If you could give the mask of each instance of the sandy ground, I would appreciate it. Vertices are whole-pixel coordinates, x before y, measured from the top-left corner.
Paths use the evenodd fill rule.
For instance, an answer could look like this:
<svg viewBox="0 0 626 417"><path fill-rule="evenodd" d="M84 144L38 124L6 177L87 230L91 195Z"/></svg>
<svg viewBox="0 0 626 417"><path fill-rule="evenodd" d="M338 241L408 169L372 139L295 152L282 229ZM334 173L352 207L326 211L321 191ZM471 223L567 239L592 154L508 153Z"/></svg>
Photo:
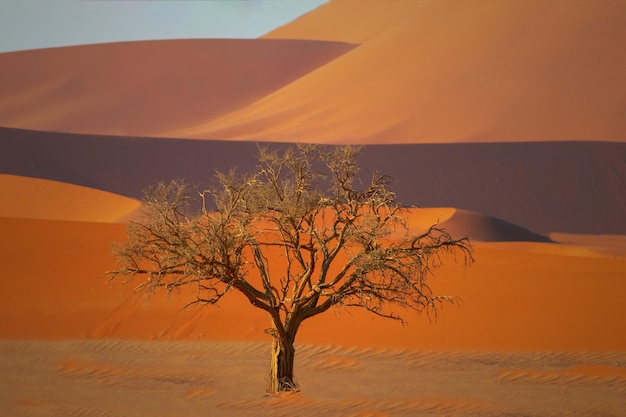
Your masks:
<svg viewBox="0 0 626 417"><path fill-rule="evenodd" d="M259 415L276 416L298 415L361 416L620 416L626 406L626 354L547 352L444 352L401 350L353 349L332 346L302 345L297 346L296 374L302 393L279 398L265 397L264 390L266 381L269 344L244 342L191 342L91 341L0 341L0 369L2 373L0 405L5 415L26 416L62 415L71 416L193 416L216 415L241 416Z"/></svg>

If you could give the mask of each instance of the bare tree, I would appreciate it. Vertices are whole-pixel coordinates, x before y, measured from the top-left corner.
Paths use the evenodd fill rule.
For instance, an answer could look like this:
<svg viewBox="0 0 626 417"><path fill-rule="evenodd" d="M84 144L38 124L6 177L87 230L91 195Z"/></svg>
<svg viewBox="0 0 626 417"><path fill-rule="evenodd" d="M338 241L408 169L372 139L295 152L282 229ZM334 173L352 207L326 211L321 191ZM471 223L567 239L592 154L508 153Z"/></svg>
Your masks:
<svg viewBox="0 0 626 417"><path fill-rule="evenodd" d="M436 312L441 302L452 301L452 297L433 294L427 283L434 266L440 264L444 253L460 253L466 263L473 261L468 238L455 239L435 225L420 235L409 235L403 216L404 210L389 187L389 178L376 174L361 187L356 159L359 150L355 147L326 147L302 145L277 151L267 148L260 149L259 164L253 172L242 175L217 173L216 187L198 194L203 209L193 215L189 209L192 196L190 188L180 181L154 186L146 192L143 217L128 226L128 240L114 249L120 262L119 269L109 272L111 277L124 276L128 281L138 275L144 277L136 289L151 292L162 286L170 291L183 286L194 286L197 295L189 304L216 304L228 291L235 290L243 294L252 305L268 313L272 327L266 331L273 339L268 392L296 390L293 374L295 352L294 341L301 323L338 305L364 309L382 317L403 321L398 311Z"/></svg>

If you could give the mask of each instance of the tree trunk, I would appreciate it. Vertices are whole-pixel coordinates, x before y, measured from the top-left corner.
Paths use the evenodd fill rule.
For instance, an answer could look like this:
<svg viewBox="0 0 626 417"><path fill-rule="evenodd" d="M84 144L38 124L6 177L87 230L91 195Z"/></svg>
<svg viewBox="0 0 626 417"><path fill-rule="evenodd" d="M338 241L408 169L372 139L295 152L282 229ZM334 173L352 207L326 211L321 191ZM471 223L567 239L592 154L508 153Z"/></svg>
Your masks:
<svg viewBox="0 0 626 417"><path fill-rule="evenodd" d="M287 340L283 340L275 330L272 335L273 337L271 355L269 380L267 390L269 394L274 393L288 391L293 391L297 390L297 386L294 381L293 374L295 354L295 350L293 342L293 338L287 336Z"/></svg>

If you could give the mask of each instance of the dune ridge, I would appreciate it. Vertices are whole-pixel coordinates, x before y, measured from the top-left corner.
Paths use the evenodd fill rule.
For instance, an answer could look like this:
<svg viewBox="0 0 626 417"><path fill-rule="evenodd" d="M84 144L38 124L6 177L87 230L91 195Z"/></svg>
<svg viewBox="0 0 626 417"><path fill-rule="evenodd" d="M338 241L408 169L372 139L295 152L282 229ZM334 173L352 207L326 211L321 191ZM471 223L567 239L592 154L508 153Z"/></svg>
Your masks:
<svg viewBox="0 0 626 417"><path fill-rule="evenodd" d="M3 197L3 201L0 205L0 217L28 218L35 219L62 220L97 222L119 222L124 220L140 207L141 203L137 200L107 192L81 186L42 179L24 177L4 174L0 174L0 193Z"/></svg>
<svg viewBox="0 0 626 417"><path fill-rule="evenodd" d="M262 36L261 38L274 39L292 39L331 40L359 44L365 43L382 34L388 30L411 20L417 12L425 6L414 2L407 2L402 0L372 1L365 3L358 0L331 0L306 14ZM367 25L361 24L367 20Z"/></svg>
<svg viewBox="0 0 626 417"><path fill-rule="evenodd" d="M163 132L183 127L241 107L296 79L351 49L352 45L336 42L264 39L243 40L229 39L191 39L182 40L140 41L63 47L3 53L0 54L0 126L69 132L153 136L162 136Z"/></svg>

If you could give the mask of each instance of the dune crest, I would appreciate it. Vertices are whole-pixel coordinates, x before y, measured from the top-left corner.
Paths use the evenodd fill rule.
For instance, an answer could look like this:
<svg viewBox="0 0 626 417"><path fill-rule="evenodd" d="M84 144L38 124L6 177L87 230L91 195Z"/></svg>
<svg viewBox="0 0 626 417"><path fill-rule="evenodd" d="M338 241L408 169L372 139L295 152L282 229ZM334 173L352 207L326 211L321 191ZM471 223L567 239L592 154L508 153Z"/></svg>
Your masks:
<svg viewBox="0 0 626 417"><path fill-rule="evenodd" d="M287 24L280 27L262 36L261 38L274 39L302 39L336 41L360 44L367 42L400 24L407 22L424 7L422 2L399 0L373 1L350 0L332 0ZM367 24L363 24L366 20Z"/></svg>
<svg viewBox="0 0 626 417"><path fill-rule="evenodd" d="M75 185L42 179L24 177L4 174L0 174L0 195L4 196L0 207L0 217L40 219L97 222L115 222L122 221L141 206L140 201L112 193Z"/></svg>
<svg viewBox="0 0 626 417"><path fill-rule="evenodd" d="M354 46L345 43L301 40L254 39L250 40L224 39L205 39L201 40L166 40L87 45L13 52L0 54L0 126L53 131L121 135L162 136L163 132L194 124L229 111L235 110L260 98L344 53Z"/></svg>

